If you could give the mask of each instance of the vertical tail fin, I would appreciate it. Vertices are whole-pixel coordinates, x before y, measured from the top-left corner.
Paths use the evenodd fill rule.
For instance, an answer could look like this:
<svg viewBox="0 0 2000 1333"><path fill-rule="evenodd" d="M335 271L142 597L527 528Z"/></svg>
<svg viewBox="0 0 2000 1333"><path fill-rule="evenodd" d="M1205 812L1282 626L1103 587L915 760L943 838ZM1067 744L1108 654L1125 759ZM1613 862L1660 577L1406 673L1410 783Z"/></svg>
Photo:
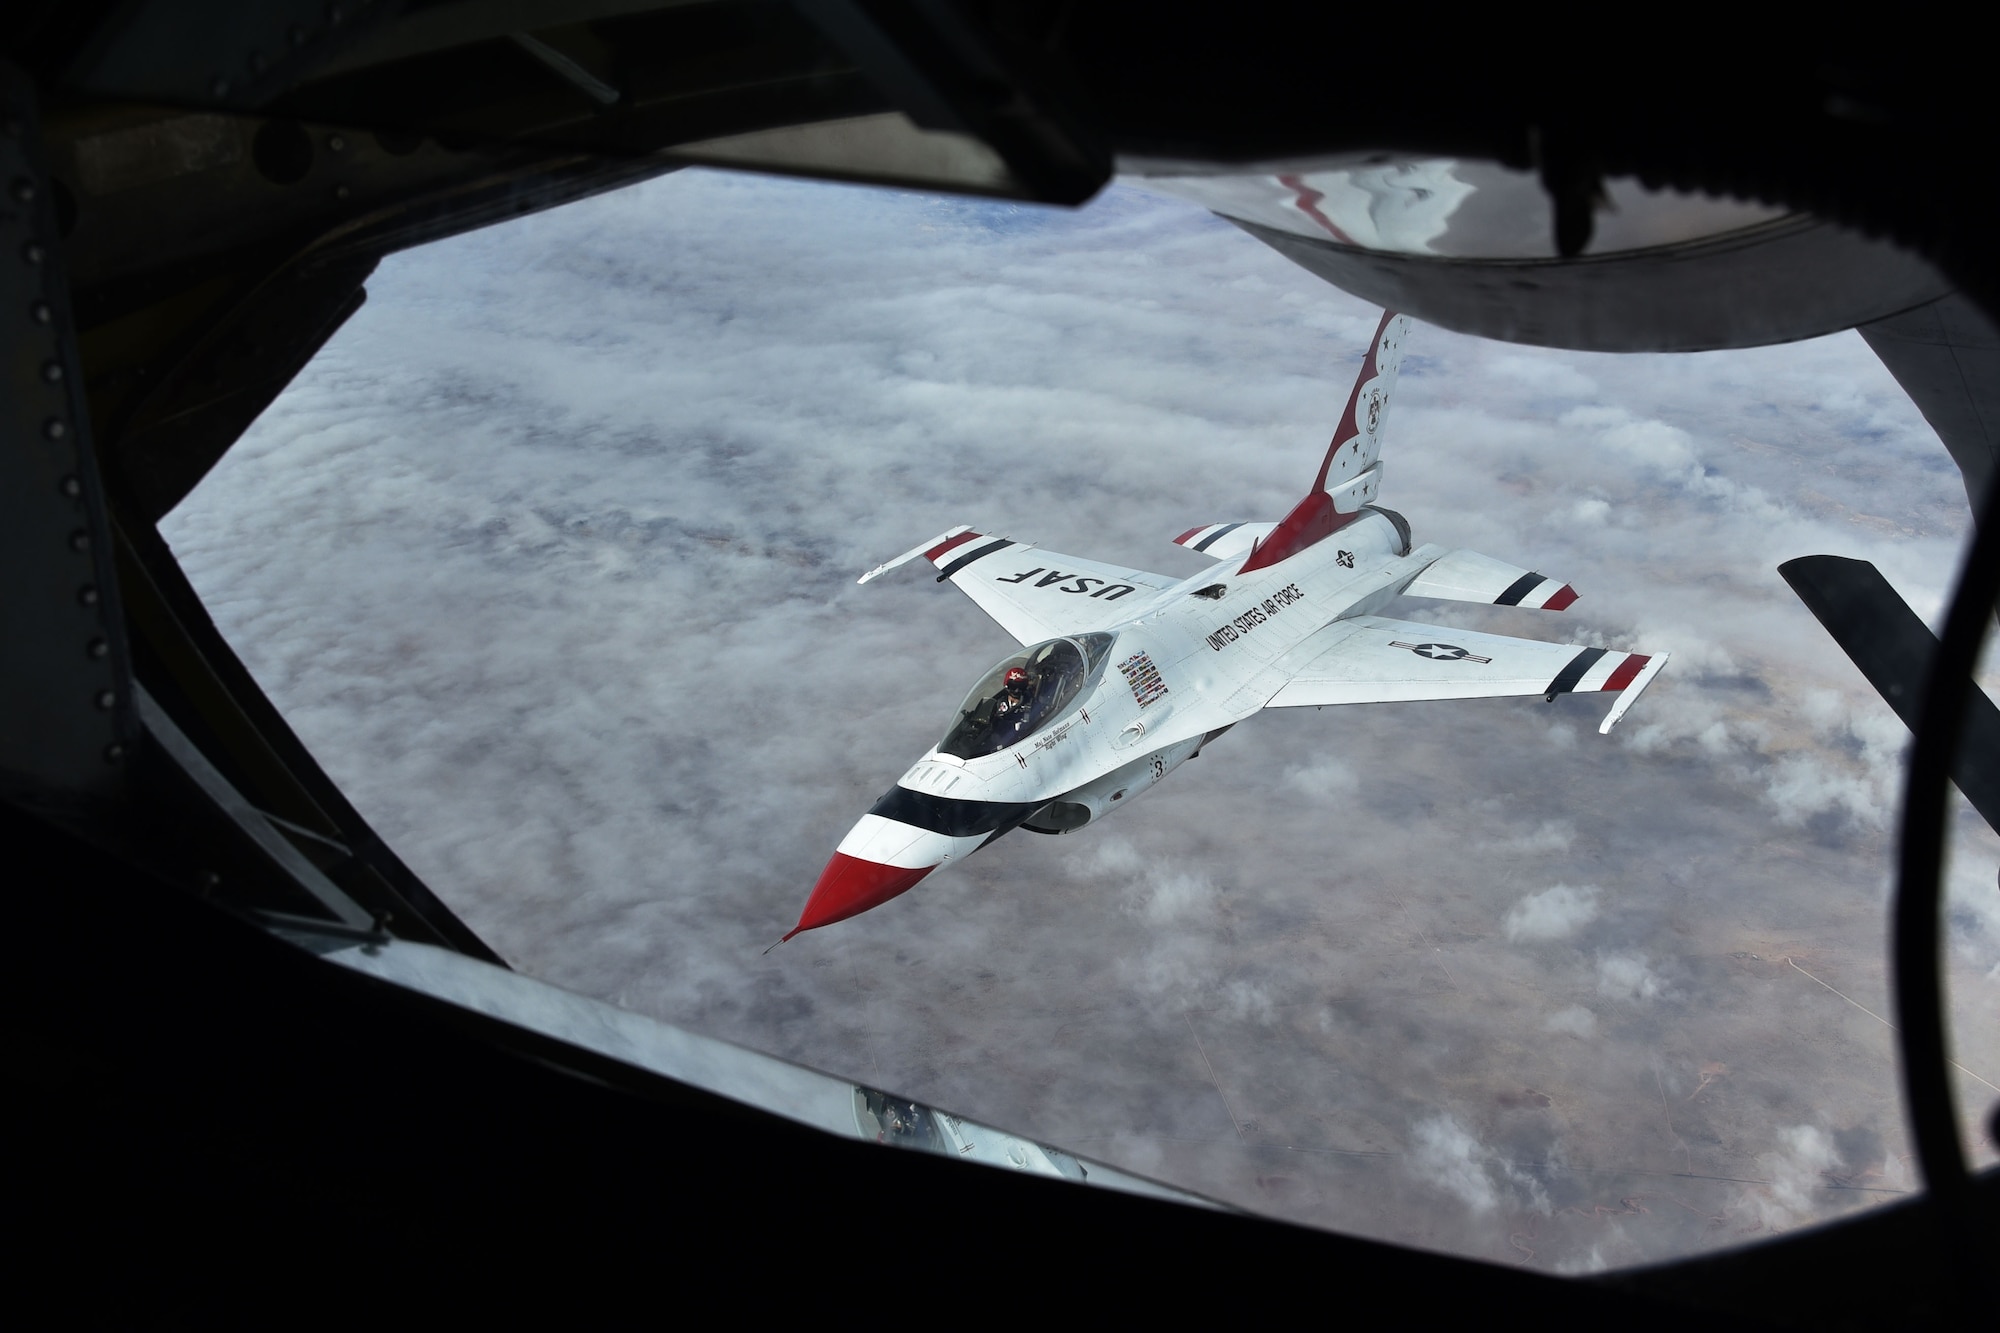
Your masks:
<svg viewBox="0 0 2000 1333"><path fill-rule="evenodd" d="M1311 491L1270 534L1260 541L1242 566L1243 573L1272 565L1320 541L1353 520L1363 506L1375 499L1379 491L1381 434L1387 407L1400 367L1410 320L1394 311L1385 311Z"/></svg>
<svg viewBox="0 0 2000 1333"><path fill-rule="evenodd" d="M1402 361L1404 340L1409 328L1409 318L1392 311L1385 311L1315 482L1315 492L1336 488L1369 469L1379 459L1382 424Z"/></svg>

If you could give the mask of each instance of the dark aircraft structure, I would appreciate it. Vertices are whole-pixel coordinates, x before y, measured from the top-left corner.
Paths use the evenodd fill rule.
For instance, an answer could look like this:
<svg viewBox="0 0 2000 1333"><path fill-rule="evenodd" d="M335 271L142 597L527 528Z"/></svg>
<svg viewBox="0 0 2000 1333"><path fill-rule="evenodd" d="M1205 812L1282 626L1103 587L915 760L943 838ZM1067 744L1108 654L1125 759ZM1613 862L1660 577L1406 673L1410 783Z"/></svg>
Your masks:
<svg viewBox="0 0 2000 1333"><path fill-rule="evenodd" d="M658 1312L691 1304L938 1313L909 1298L926 1242L982 1257L1018 1253L1027 1280L979 1285L983 1304L1045 1310L1074 1288L1145 1306L1191 1258L1213 1262L1236 1293L1294 1292L1352 1317L1611 1319L1623 1326L1969 1327L1999 1309L2000 1177L1968 1171L1947 1071L1940 973L1942 836L1951 781L1990 822L2000 815L2000 716L1971 678L2000 584L2000 174L2000 135L1982 42L1915 21L1817 32L1628 24L1576 33L1552 15L1370 17L1332 6L1171 7L1036 0L18 0L0 20L0 190L0 874L11 909L8 1216L17 1300L95 1322L238 1309L386 1308L409 1289L466 1307L531 1292L589 1302L643 1289ZM514 973L376 837L306 750L219 634L155 528L361 303L383 255L698 163L1076 205L1121 172L1223 190L1220 181L1438 159L1483 165L1533 188L1492 194L1487 214L1548 243L1421 253L1292 232L1216 207L1311 271L1364 298L1464 332L1601 351L1750 346L1859 326L1959 463L1977 523L1941 634L1934 636L1868 565L1802 551L1785 577L1911 728L1891 938L1905 1100L1924 1193L1802 1234L1648 1269L1565 1280L1237 1215L1021 1142L1011 1171L950 1161L940 1112L599 1012L572 1017ZM1770 221L1606 251L1607 201L1627 185L1760 205Z"/></svg>

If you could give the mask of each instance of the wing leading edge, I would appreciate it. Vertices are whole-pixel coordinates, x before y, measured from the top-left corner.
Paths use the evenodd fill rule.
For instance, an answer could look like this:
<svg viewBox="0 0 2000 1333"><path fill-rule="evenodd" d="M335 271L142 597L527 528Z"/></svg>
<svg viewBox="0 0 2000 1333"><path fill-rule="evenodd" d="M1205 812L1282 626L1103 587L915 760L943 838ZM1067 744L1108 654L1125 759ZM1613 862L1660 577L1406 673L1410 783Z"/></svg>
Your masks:
<svg viewBox="0 0 2000 1333"><path fill-rule="evenodd" d="M1607 733L1667 662L1668 654L1643 655L1587 645L1548 643L1364 615L1330 624L1294 651L1302 665L1265 707L1299 707L1381 702L1544 695L1578 692L1625 692L1599 728Z"/></svg>

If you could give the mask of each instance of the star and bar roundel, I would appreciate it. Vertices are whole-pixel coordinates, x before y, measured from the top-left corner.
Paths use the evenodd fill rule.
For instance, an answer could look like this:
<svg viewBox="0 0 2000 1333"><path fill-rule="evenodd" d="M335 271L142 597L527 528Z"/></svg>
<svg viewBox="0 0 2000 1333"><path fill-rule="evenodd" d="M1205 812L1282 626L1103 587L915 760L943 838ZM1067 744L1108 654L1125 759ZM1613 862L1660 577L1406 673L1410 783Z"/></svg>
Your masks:
<svg viewBox="0 0 2000 1333"><path fill-rule="evenodd" d="M1391 641L1390 647L1404 649L1431 660L1445 661L1464 660L1480 664L1489 664L1493 659L1471 653L1464 648L1453 644L1427 642L1418 644L1396 641Z"/></svg>

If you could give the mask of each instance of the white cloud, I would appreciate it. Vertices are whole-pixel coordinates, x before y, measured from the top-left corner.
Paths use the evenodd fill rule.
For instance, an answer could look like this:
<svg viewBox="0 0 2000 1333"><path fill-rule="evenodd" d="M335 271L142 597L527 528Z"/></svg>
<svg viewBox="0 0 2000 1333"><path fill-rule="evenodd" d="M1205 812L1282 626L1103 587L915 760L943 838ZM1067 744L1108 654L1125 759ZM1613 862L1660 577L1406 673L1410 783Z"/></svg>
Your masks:
<svg viewBox="0 0 2000 1333"><path fill-rule="evenodd" d="M1270 987L1253 978L1229 973L1230 962L1213 944L1222 905L1220 886L1208 872L1164 858L1148 856L1127 839L1112 834L1092 849L1077 848L1076 877L1095 894L1111 894L1133 927L1118 938L1097 965L1107 965L1121 991L1164 1003L1173 1012L1194 1008L1215 1013L1235 1022L1268 1023L1276 1012L1277 998Z"/></svg>
<svg viewBox="0 0 2000 1333"><path fill-rule="evenodd" d="M1536 855L1568 851L1576 838L1575 826L1566 820L1543 820L1530 832L1508 839L1505 844L1508 850L1523 854Z"/></svg>
<svg viewBox="0 0 2000 1333"><path fill-rule="evenodd" d="M1413 1128L1408 1166L1421 1180L1453 1196L1477 1214L1491 1213L1499 1202L1499 1192L1483 1158L1484 1148L1453 1116L1439 1115L1420 1120Z"/></svg>
<svg viewBox="0 0 2000 1333"><path fill-rule="evenodd" d="M1519 384L1540 395L1574 398L1587 398L1597 395L1598 385L1596 381L1557 355L1518 350L1489 359L1487 369L1495 375Z"/></svg>
<svg viewBox="0 0 2000 1333"><path fill-rule="evenodd" d="M1545 1019L1543 1025L1546 1030L1586 1039L1596 1034L1597 1022L1594 1013L1583 1006L1569 1006L1554 1012Z"/></svg>
<svg viewBox="0 0 2000 1333"><path fill-rule="evenodd" d="M1078 849L1078 870L1087 881L1101 885L1110 882L1123 884L1117 896L1123 909L1151 927L1197 925L1212 916L1217 904L1217 886L1208 873L1145 855L1130 841L1113 834L1101 837L1095 845Z"/></svg>
<svg viewBox="0 0 2000 1333"><path fill-rule="evenodd" d="M1597 961L1597 991L1603 997L1636 1002L1648 1002L1668 995L1667 985L1652 968L1645 954L1620 953L1600 956Z"/></svg>
<svg viewBox="0 0 2000 1333"><path fill-rule="evenodd" d="M1524 896L1509 909L1503 921L1503 931L1511 942L1537 942L1568 938L1599 915L1598 901L1602 891L1593 886L1574 887L1558 884L1546 890Z"/></svg>
<svg viewBox="0 0 2000 1333"><path fill-rule="evenodd" d="M1146 863L1144 857L1129 840L1113 835L1100 838L1085 852L1079 854L1088 858L1088 873L1094 872L1093 876L1132 877L1142 874Z"/></svg>
<svg viewBox="0 0 2000 1333"><path fill-rule="evenodd" d="M1858 772L1834 758L1808 753L1794 753L1776 760L1764 781L1765 793L1781 820L1796 825L1822 813L1834 813L1862 828L1882 828L1892 814L1893 791L1890 774Z"/></svg>
<svg viewBox="0 0 2000 1333"><path fill-rule="evenodd" d="M1996 840L1989 831L1962 833L1954 840L1946 876L1946 939L1953 952L1967 964L1982 971L1988 983L2000 983L2000 873L1996 873ZM1964 1032L1962 1024L1956 1040L1978 1052L1974 1058L1983 1062L2000 1057L2000 1042L1982 1040L1979 1028ZM1993 1026L1988 1024L1985 1035L1990 1038Z"/></svg>
<svg viewBox="0 0 2000 1333"><path fill-rule="evenodd" d="M1286 786L1313 800L1323 801L1350 794L1359 787L1359 778L1348 765L1335 758L1327 757L1318 760L1308 766L1294 769L1287 773L1284 780Z"/></svg>
<svg viewBox="0 0 2000 1333"><path fill-rule="evenodd" d="M1598 442L1661 474L1672 477L1689 478L1699 473L1699 465L1688 432L1656 420L1642 421L1622 421L1602 431Z"/></svg>
<svg viewBox="0 0 2000 1333"><path fill-rule="evenodd" d="M1275 1015L1275 999L1267 988L1249 980L1231 979L1221 987L1221 1010L1232 1019L1241 1022L1269 1023Z"/></svg>
<svg viewBox="0 0 2000 1333"><path fill-rule="evenodd" d="M1829 1134L1808 1124L1782 1127L1776 1134L1777 1148L1758 1155L1757 1166L1767 1174L1768 1184L1749 1194L1749 1201L1764 1228L1782 1231L1816 1215L1815 1196L1826 1188L1826 1172L1842 1163Z"/></svg>
<svg viewBox="0 0 2000 1333"><path fill-rule="evenodd" d="M1657 753L1670 743L1671 738L1666 727L1658 722L1648 722L1626 730L1624 744L1636 753L1646 755Z"/></svg>
<svg viewBox="0 0 2000 1333"><path fill-rule="evenodd" d="M1215 906L1216 885L1205 873L1178 872L1156 867L1129 890L1127 900L1135 911L1151 924L1162 925L1184 922L1208 916Z"/></svg>
<svg viewBox="0 0 2000 1333"><path fill-rule="evenodd" d="M1554 1267L1556 1272L1566 1275L1584 1275L1602 1272L1610 1268L1610 1260L1605 1256L1603 1244L1593 1243L1586 1253L1559 1260Z"/></svg>
<svg viewBox="0 0 2000 1333"><path fill-rule="evenodd" d="M1570 520L1577 524L1590 527L1600 527L1606 524L1612 514L1612 508L1609 502L1600 498L1586 498L1576 502L1569 511Z"/></svg>
<svg viewBox="0 0 2000 1333"><path fill-rule="evenodd" d="M1486 1147L1451 1114L1435 1114L1413 1124L1406 1166L1419 1180L1456 1198L1476 1215L1489 1214L1502 1205L1548 1215L1552 1209L1544 1187L1533 1176Z"/></svg>

